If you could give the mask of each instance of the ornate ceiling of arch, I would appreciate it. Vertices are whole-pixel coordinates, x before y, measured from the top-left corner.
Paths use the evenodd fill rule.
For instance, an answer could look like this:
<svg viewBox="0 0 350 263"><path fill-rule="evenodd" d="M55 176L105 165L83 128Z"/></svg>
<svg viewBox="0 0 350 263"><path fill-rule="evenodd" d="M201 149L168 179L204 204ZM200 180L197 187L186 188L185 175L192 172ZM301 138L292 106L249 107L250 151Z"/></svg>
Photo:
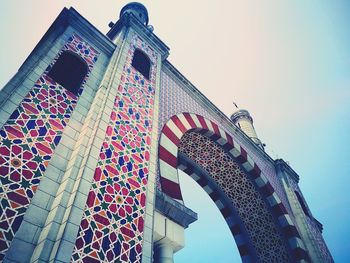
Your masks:
<svg viewBox="0 0 350 263"><path fill-rule="evenodd" d="M203 169L216 183L231 201L239 217L243 222L253 246L261 262L287 262L290 260L284 239L275 223L274 219L265 202L254 185L246 175L240 166L217 144L208 138L200 134L193 132L188 132L182 138L179 147L179 153L184 155L190 159L197 165Z"/></svg>

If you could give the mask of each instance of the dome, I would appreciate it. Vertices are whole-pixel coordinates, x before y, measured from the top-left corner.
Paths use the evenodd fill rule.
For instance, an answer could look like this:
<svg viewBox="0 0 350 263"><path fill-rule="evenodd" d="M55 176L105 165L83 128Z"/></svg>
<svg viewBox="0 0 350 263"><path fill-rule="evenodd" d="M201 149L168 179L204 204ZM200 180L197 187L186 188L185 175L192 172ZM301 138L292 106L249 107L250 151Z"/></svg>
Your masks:
<svg viewBox="0 0 350 263"><path fill-rule="evenodd" d="M129 3L122 8L120 12L120 17L121 17L126 13L132 13L142 24L147 25L148 23L148 12L145 6L140 3L136 2L132 2L130 3Z"/></svg>

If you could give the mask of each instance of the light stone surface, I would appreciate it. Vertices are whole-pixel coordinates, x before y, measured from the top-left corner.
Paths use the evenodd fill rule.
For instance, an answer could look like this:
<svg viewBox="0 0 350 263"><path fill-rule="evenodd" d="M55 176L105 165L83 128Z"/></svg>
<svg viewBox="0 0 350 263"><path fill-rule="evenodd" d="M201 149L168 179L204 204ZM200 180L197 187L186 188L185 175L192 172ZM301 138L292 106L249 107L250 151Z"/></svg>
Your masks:
<svg viewBox="0 0 350 263"><path fill-rule="evenodd" d="M176 252L183 248L185 246L184 231L184 227L176 223L165 216L161 214L157 211L155 211L154 216L154 240L155 246L165 243L170 245L172 248L174 252Z"/></svg>

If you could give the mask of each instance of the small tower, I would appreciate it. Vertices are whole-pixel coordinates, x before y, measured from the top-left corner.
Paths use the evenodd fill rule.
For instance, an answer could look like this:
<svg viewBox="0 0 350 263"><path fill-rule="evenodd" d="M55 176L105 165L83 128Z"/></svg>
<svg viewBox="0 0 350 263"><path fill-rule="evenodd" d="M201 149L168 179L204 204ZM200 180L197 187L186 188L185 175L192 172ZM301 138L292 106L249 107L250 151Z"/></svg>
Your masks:
<svg viewBox="0 0 350 263"><path fill-rule="evenodd" d="M249 137L261 148L264 149L264 145L260 140L258 137L253 124L253 119L247 110L243 109L239 109L236 103L233 103L235 107L235 111L230 117L233 123L238 127Z"/></svg>

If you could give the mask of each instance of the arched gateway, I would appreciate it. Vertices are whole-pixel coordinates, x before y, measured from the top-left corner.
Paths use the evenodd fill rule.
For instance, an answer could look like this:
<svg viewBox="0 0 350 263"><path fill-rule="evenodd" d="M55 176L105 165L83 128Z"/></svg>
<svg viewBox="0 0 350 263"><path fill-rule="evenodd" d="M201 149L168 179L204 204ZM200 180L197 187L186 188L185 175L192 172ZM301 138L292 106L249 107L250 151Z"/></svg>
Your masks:
<svg viewBox="0 0 350 263"><path fill-rule="evenodd" d="M163 192L178 200L182 199L177 172L178 167L189 175L206 191L222 213L234 237L243 261L248 262L286 262L302 260L309 260L301 241L300 236L287 211L269 181L245 150L231 136L215 123L199 115L187 113L172 116L162 130L159 149L160 169L160 181Z"/></svg>
<svg viewBox="0 0 350 263"><path fill-rule="evenodd" d="M142 4L133 2L121 9L119 20L109 25L111 29L104 35L72 8L63 10L15 75L0 92L0 262L81 262L88 263L109 262L156 263L173 262L173 254L184 247L184 230L197 220L197 214L185 206L181 194L177 173L180 168L191 176L208 194L220 210L234 237L243 262L334 262L322 237L322 226L313 216L298 186L299 177L284 160L273 160L264 150L264 145L257 136L249 111L236 108L230 120L195 87L167 60L169 49L155 34L149 22L147 9Z"/></svg>

